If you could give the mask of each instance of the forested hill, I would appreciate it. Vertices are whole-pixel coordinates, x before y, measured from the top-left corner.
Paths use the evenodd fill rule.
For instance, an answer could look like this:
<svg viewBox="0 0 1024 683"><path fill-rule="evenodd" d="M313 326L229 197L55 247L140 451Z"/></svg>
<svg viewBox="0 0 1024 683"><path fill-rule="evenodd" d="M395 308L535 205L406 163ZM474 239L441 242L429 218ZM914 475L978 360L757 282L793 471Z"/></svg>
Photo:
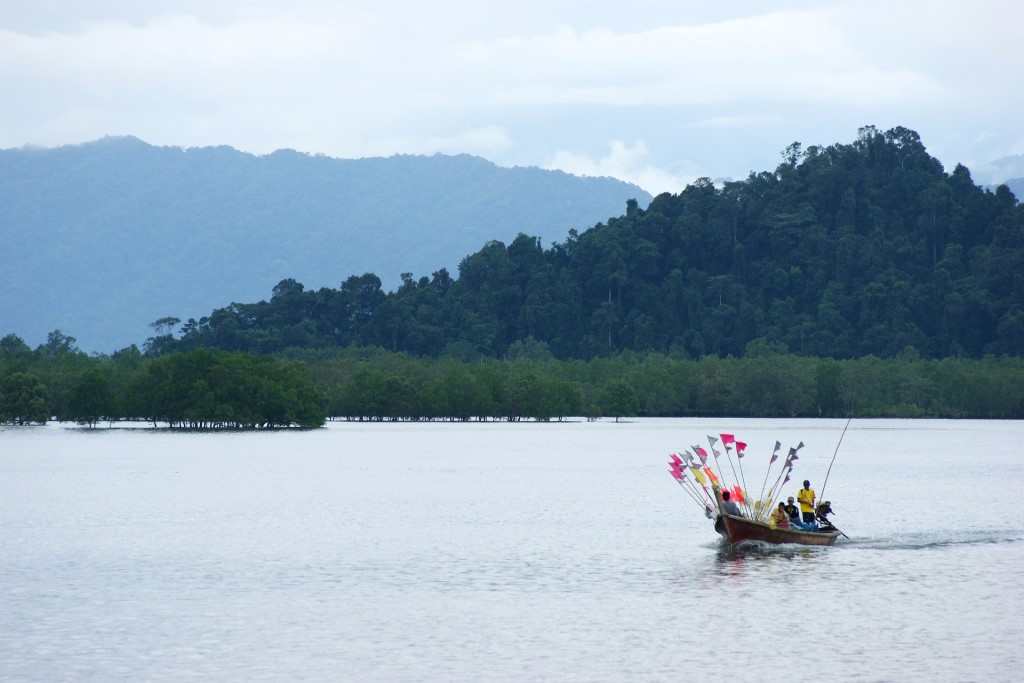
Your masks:
<svg viewBox="0 0 1024 683"><path fill-rule="evenodd" d="M609 178L583 178L535 168L502 168L475 156L408 156L346 160L281 151L258 157L226 147L187 149L152 146L128 136L57 149L0 149L0 327L0 331L15 331L37 344L54 327L73 332L85 349L107 350L141 340L153 332L146 325L159 316L197 316L226 301L255 300L284 277L296 277L313 286L338 285L345 273L375 271L390 285L398 285L400 272L453 267L463 255L490 239L511 239L523 229L549 240L562 239L570 226L588 227L619 211L629 197L646 205L651 197L638 187Z"/></svg>
<svg viewBox="0 0 1024 683"><path fill-rule="evenodd" d="M269 302L226 307L201 320L185 323L182 340L155 339L150 350L204 346L257 351L353 344L373 345L420 354L499 355L526 351L568 357L589 357L627 349L668 351L693 356L787 349L794 353L841 357L908 353L928 356L1020 354L1024 351L1024 209L1004 185L992 193L979 188L962 165L947 174L912 130L898 128L883 132L867 126L851 144L802 148L794 142L777 169L717 188L707 181L696 182L678 195L658 195L646 211L632 203L625 214L545 250L536 238L521 236L507 245L493 240L461 262L457 281L443 271L418 279L408 277L396 291L386 295L375 275L352 276L338 289L305 290L295 281L281 281Z"/></svg>

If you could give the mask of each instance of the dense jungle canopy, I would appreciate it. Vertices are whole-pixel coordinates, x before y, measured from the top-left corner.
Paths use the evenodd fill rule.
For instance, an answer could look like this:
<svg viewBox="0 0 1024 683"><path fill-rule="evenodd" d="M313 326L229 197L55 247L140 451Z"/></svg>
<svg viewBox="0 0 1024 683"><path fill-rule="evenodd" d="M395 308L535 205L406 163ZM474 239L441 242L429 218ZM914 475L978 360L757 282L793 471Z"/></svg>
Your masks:
<svg viewBox="0 0 1024 683"><path fill-rule="evenodd" d="M703 178L676 195L660 194L645 211L632 201L624 214L544 249L539 239L522 234L508 245L494 240L461 261L456 279L443 269L421 278L405 273L397 290L386 293L377 274L352 275L335 288L307 290L296 280L280 281L268 302L235 303L183 324L180 339L166 333L149 340L150 353L205 347L264 353L299 347L376 346L421 356L502 357L515 343L540 342L558 358L591 358L627 350L669 352L689 357L742 355L752 342L803 355L851 358L870 354L889 358L910 348L926 357L1019 354L1024 348L1024 209L1004 185L992 192L977 186L962 164L947 174L913 130L864 127L852 143L805 147L793 142L778 168L719 186Z"/></svg>

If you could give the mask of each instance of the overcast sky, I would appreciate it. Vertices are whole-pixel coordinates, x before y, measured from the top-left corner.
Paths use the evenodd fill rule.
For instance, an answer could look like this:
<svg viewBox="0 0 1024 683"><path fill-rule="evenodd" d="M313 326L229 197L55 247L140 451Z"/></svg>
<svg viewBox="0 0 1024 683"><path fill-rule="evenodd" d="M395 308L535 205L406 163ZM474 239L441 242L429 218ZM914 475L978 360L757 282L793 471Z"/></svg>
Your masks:
<svg viewBox="0 0 1024 683"><path fill-rule="evenodd" d="M677 191L696 176L735 177L775 165L788 142L823 143L853 139L860 124L913 127L948 168L960 161L980 170L982 163L1023 151L1024 3L1017 1L788 2L657 0L567 2L563 0L474 1L182 0L90 0L82 2L0 0L0 147L77 143L110 134L132 134L156 144L189 146L227 144L260 154L284 147L342 157L438 152L479 154L502 164L527 164L632 180L652 192Z"/></svg>

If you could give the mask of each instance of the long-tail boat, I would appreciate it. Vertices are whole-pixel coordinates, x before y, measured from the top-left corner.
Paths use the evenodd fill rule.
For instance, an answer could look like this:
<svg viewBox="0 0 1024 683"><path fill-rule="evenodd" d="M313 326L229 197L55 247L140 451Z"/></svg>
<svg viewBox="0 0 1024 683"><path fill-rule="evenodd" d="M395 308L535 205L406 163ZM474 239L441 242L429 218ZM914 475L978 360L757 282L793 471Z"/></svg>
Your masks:
<svg viewBox="0 0 1024 683"><path fill-rule="evenodd" d="M731 545L747 542L825 546L832 546L843 533L828 521L828 515L832 514L829 502L825 501L815 508L815 517L823 524L814 530L797 527L779 527L769 522L783 493L783 487L790 481L795 462L800 459L799 452L805 445L802 440L790 450L772 480L773 463L780 459L781 441L775 441L762 481L761 492L754 496L746 489L746 480L743 468L743 458L748 453L747 444L730 433L722 433L717 436L707 436L710 453L698 444L669 455L669 473L693 503L700 507L707 517L715 520L715 529ZM852 417L843 429L822 485L822 495L835 459ZM719 461L723 455L715 446L720 444L724 449L724 457L735 482L730 489L725 479L726 471Z"/></svg>
<svg viewBox="0 0 1024 683"><path fill-rule="evenodd" d="M746 541L760 542L772 544L791 544L829 546L833 545L840 534L835 530L809 531L794 529L785 529L772 527L766 523L726 514L719 514L715 521L715 530L724 537L729 544L736 544Z"/></svg>

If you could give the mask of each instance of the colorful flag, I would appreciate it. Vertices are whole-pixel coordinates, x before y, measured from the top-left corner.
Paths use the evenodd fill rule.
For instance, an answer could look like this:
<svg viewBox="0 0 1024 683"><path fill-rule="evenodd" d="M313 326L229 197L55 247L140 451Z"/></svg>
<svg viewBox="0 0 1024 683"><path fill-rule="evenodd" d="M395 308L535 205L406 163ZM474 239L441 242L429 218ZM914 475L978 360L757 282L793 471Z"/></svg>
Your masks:
<svg viewBox="0 0 1024 683"><path fill-rule="evenodd" d="M700 469L696 468L693 468L692 471L696 480L703 486L707 484L707 481Z"/></svg>
<svg viewBox="0 0 1024 683"><path fill-rule="evenodd" d="M671 476L678 481L682 478L681 472L674 469L670 469L668 470Z"/></svg>
<svg viewBox="0 0 1024 683"><path fill-rule="evenodd" d="M706 450L699 446L695 446L694 449L700 459L702 463L706 463L708 455Z"/></svg>
<svg viewBox="0 0 1024 683"><path fill-rule="evenodd" d="M704 471L708 477L715 485L719 485L719 479L710 468L706 467L705 466Z"/></svg>
<svg viewBox="0 0 1024 683"><path fill-rule="evenodd" d="M723 445L727 448L729 444L735 443L735 438L733 434L727 434L723 433L720 434Z"/></svg>
<svg viewBox="0 0 1024 683"><path fill-rule="evenodd" d="M744 493L742 489L739 485L734 485L731 490L731 495L737 504L741 504L745 502L745 498Z"/></svg>
<svg viewBox="0 0 1024 683"><path fill-rule="evenodd" d="M737 456L738 458L742 458L747 447L747 445L745 442L737 441L736 440L735 445Z"/></svg>
<svg viewBox="0 0 1024 683"><path fill-rule="evenodd" d="M677 453L672 453L670 457L672 462L678 464L682 462L682 460Z"/></svg>

